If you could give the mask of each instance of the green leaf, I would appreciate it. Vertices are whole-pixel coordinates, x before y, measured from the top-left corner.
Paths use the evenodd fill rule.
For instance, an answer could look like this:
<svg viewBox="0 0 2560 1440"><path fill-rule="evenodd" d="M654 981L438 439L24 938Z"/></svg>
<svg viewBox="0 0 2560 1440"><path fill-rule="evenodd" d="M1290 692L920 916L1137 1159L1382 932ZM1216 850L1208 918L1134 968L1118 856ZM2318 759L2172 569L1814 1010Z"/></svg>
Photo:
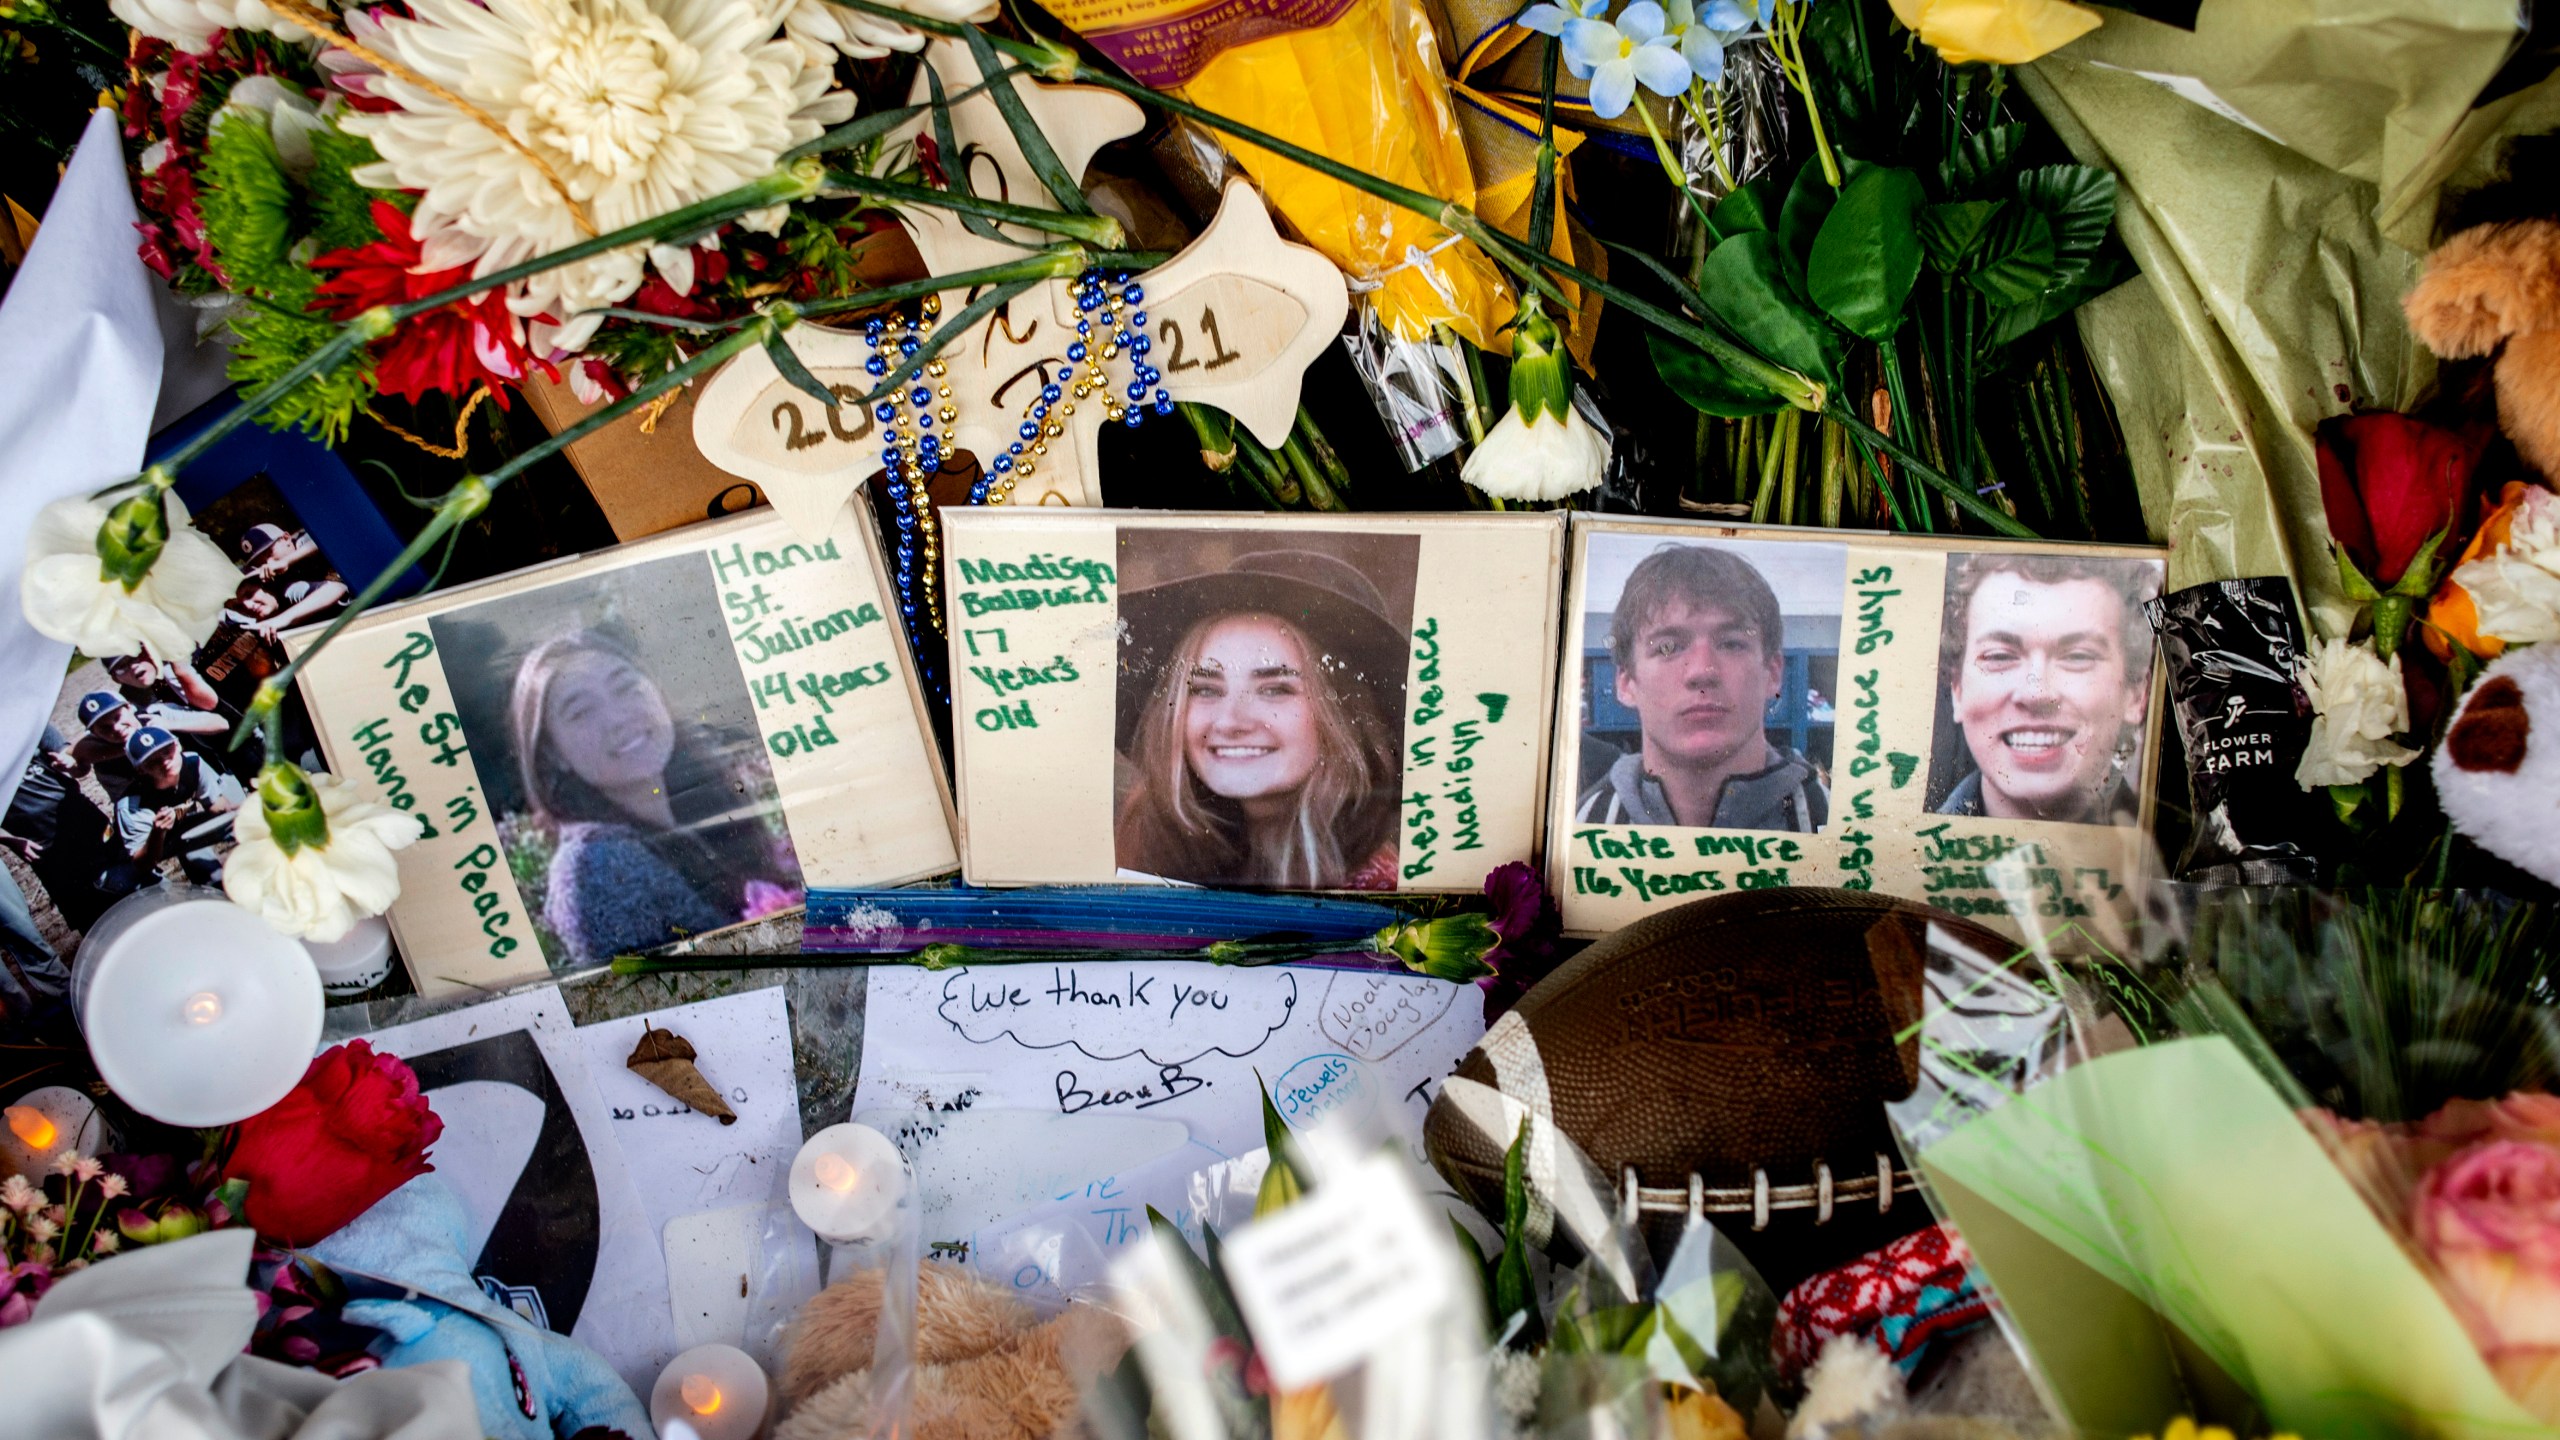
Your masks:
<svg viewBox="0 0 2560 1440"><path fill-rule="evenodd" d="M2118 185L2113 173L2092 167L2066 164L2041 167L2026 172L2018 178L2017 195L2025 204L2045 217L2052 229L2056 249L2067 278L2096 254L2108 237L2117 205Z"/></svg>
<svg viewBox="0 0 2560 1440"><path fill-rule="evenodd" d="M840 402L833 392L802 363L783 335L776 333L765 338L764 347L781 377L828 409L833 410Z"/></svg>
<svg viewBox="0 0 2560 1440"><path fill-rule="evenodd" d="M1773 414L1786 408L1785 399L1729 371L1704 352L1647 327L1645 337L1656 371L1664 384L1689 405L1703 413L1728 418Z"/></svg>
<svg viewBox="0 0 2560 1440"><path fill-rule="evenodd" d="M968 175L967 153L959 146L951 117L949 105L936 69L929 62L922 67L928 82L932 123L948 188L965 197L974 194ZM967 231L982 238L1001 240L1006 239L993 220L983 215L964 210L955 212Z"/></svg>
<svg viewBox="0 0 2560 1440"><path fill-rule="evenodd" d="M1828 320L1802 299L1804 286L1795 261L1774 233L1758 232L1727 239L1710 252L1701 270L1699 290L1712 315L1746 346L1766 360L1827 385L1835 385L1845 345Z"/></svg>
<svg viewBox="0 0 2560 1440"><path fill-rule="evenodd" d="M1002 61L984 33L972 25L964 32L979 73L993 81L989 91L1013 136L1020 151L1059 209L1072 214L1092 214L1081 189L1080 178L1070 175L1025 105Z"/></svg>
<svg viewBox="0 0 2560 1440"><path fill-rule="evenodd" d="M1205 1262L1192 1248L1183 1233L1166 1217L1150 1205L1145 1208L1151 1230L1172 1261L1173 1266L1191 1286L1219 1335L1248 1344L1247 1332L1231 1294L1213 1266L1218 1247L1215 1231L1204 1226L1204 1241L1214 1260Z"/></svg>
<svg viewBox="0 0 2560 1440"><path fill-rule="evenodd" d="M1711 219L1721 239L1741 234L1775 229L1778 210L1778 197L1773 183L1764 178L1740 186L1728 194L1713 207Z"/></svg>
<svg viewBox="0 0 2560 1440"><path fill-rule="evenodd" d="M1983 342L1986 349L1997 350L2066 315L2084 303L2126 281L2129 268L2116 254L2103 252L2066 283L2038 295L2034 300L2019 305L1995 306L1992 312L1992 325Z"/></svg>
<svg viewBox="0 0 2560 1440"><path fill-rule="evenodd" d="M2026 137L2026 127L2020 122L1990 128L1960 140L1937 166L1938 193L1950 199L1980 193L1996 184L2014 166Z"/></svg>
<svg viewBox="0 0 2560 1440"><path fill-rule="evenodd" d="M1817 235L1839 193L1826 180L1817 158L1807 160L1799 169L1783 203L1777 228L1789 254L1801 264L1808 258Z"/></svg>
<svg viewBox="0 0 2560 1440"><path fill-rule="evenodd" d="M1513 1315L1525 1315L1525 1321L1513 1340L1516 1347L1531 1345L1543 1329L1527 1258L1527 1226L1526 1149L1532 1121L1525 1116L1504 1158L1504 1197L1503 1250L1495 1270L1492 1300L1501 1325L1508 1325Z"/></svg>
<svg viewBox="0 0 2560 1440"><path fill-rule="evenodd" d="M2042 215L2022 205L2005 206L1987 228L1966 279L1997 304L2010 305L2030 302L2060 281L2052 227Z"/></svg>
<svg viewBox="0 0 2560 1440"><path fill-rule="evenodd" d="M1807 290L1812 300L1851 333L1869 339L1882 339L1897 330L1923 260L1915 221L1926 199L1919 175L1907 170L1879 166L1867 169L1846 184L1815 238L1807 271Z"/></svg>
<svg viewBox="0 0 2560 1440"><path fill-rule="evenodd" d="M1931 267L1945 273L1960 273L1971 268L1989 225L2008 202L1991 200L1958 202L1927 206L1920 214L1916 229L1924 253Z"/></svg>

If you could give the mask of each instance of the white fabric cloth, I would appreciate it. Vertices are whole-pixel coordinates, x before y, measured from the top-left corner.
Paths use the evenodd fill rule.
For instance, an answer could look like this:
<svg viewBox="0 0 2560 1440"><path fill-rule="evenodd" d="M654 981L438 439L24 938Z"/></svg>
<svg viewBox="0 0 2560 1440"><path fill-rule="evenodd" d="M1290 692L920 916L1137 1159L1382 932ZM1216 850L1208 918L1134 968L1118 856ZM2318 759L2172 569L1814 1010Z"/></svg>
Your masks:
<svg viewBox="0 0 2560 1440"><path fill-rule="evenodd" d="M62 1280L39 1302L30 1321L0 1332L0 1375L8 1377L7 1433L56 1440L477 1440L483 1432L464 1367L449 1362L372 1372L344 1381L243 1354L257 1319L255 1300L245 1283L254 1238L245 1230L226 1230L124 1253Z"/></svg>
<svg viewBox="0 0 2560 1440"><path fill-rule="evenodd" d="M36 634L26 623L17 600L30 523L45 504L66 496L94 491L140 470L163 375L164 344L151 274L136 252L136 220L116 116L104 108L93 115L29 251L0 308L0 674L11 682L0 690L0 808L8 803L57 697L71 647Z"/></svg>

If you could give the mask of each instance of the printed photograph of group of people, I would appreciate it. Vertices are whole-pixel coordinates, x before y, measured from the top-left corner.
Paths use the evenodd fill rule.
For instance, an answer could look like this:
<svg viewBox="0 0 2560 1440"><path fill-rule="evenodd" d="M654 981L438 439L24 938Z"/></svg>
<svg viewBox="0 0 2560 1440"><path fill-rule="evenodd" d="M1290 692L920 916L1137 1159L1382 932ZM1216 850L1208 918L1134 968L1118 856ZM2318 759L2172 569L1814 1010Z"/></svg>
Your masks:
<svg viewBox="0 0 2560 1440"><path fill-rule="evenodd" d="M242 578L213 635L191 655L76 656L49 724L0 823L0 852L6 856L0 891L0 948L17 972L6 978L17 988L36 975L61 978L80 937L112 902L166 874L206 885L219 884L236 811L266 760L265 744L254 734L235 749L229 741L259 683L287 663L280 637L287 630L328 618L344 607L351 591L270 480L260 475L195 512L193 523L236 559ZM298 762L318 769L319 759L307 715L294 703L284 716L285 744Z"/></svg>
<svg viewBox="0 0 2560 1440"><path fill-rule="evenodd" d="M1583 730L1573 819L1578 823L1641 824L1813 833L1828 824L1847 577L1844 545L1740 538L1675 542L1654 534L1597 534L1586 545ZM2153 639L2143 606L2159 592L2164 565L2153 557L1978 551L1949 556L1937 670L1935 731L1924 800L1930 813L2111 826L2138 824L2143 735L2152 688Z"/></svg>

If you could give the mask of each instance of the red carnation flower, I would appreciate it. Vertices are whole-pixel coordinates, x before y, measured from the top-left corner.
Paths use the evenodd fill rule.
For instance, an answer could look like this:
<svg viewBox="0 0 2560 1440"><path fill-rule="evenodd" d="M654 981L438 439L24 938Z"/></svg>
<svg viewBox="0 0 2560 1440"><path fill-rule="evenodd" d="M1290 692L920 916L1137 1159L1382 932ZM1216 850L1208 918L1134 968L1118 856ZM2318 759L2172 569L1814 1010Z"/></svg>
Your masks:
<svg viewBox="0 0 2560 1440"><path fill-rule="evenodd" d="M223 1179L247 1181L246 1217L260 1235L287 1246L309 1246L333 1234L402 1184L432 1169L426 1158L444 1127L421 1094L415 1073L397 1057L375 1054L363 1039L328 1049L313 1061L302 1081L280 1103L240 1124Z"/></svg>
<svg viewBox="0 0 2560 1440"><path fill-rule="evenodd" d="M459 398L486 382L503 408L507 402L506 385L521 378L529 365L553 374L549 366L533 358L519 337L517 319L506 309L503 287L496 287L409 319L376 347L376 381L383 392L414 402L433 392ZM335 272L316 289L330 316L347 320L369 309L421 299L463 284L469 277L469 265L420 274L421 245L412 234L408 216L395 205L376 200L370 213L383 238L368 245L324 253L311 262L316 271Z"/></svg>

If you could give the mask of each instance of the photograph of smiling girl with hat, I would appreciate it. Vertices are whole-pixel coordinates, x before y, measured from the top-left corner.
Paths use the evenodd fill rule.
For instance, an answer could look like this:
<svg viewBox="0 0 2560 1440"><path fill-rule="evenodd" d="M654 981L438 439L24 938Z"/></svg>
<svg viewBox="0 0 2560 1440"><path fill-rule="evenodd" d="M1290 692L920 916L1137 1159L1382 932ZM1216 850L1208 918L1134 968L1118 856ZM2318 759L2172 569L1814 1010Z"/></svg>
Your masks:
<svg viewBox="0 0 2560 1440"><path fill-rule="evenodd" d="M1122 647L1117 692L1116 860L1124 873L1197 883L1315 890L1392 890L1397 886L1397 817L1407 652L1421 540L1413 535L1292 531L1284 539L1246 531L1124 529L1120 537Z"/></svg>
<svg viewBox="0 0 2560 1440"><path fill-rule="evenodd" d="M751 702L731 654L714 587L699 556L683 554L439 614L429 621L515 878L554 968L585 964L739 924L800 902L803 882Z"/></svg>

